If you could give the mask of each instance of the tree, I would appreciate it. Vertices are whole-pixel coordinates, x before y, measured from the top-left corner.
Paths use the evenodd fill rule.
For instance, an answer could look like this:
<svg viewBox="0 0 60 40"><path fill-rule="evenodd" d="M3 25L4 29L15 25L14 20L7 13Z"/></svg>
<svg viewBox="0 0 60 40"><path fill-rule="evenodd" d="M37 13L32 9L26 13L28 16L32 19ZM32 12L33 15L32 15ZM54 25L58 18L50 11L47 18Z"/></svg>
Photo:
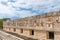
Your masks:
<svg viewBox="0 0 60 40"><path fill-rule="evenodd" d="M9 18L2 18L4 19L0 19L0 29L4 28L3 27L3 21L9 20Z"/></svg>

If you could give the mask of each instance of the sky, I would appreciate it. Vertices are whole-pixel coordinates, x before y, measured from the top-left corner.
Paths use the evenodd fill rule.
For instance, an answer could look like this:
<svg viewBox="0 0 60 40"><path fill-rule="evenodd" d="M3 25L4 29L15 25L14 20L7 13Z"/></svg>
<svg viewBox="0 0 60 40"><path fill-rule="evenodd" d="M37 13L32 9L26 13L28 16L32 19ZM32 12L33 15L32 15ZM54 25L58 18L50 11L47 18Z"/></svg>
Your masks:
<svg viewBox="0 0 60 40"><path fill-rule="evenodd" d="M0 18L12 18L10 19L22 18L35 15L38 15L49 12L60 10L60 0L0 0Z"/></svg>

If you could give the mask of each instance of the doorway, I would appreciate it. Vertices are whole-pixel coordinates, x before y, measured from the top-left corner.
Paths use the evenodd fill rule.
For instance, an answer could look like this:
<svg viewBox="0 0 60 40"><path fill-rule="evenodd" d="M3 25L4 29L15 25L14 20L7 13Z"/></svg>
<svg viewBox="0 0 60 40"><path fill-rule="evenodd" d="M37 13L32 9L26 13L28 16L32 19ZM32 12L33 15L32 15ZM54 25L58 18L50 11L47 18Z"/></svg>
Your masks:
<svg viewBox="0 0 60 40"><path fill-rule="evenodd" d="M30 35L34 35L34 30L30 30Z"/></svg>
<svg viewBox="0 0 60 40"><path fill-rule="evenodd" d="M16 29L16 28L13 29L15 33Z"/></svg>
<svg viewBox="0 0 60 40"><path fill-rule="evenodd" d="M54 39L54 32L49 32L49 33L48 37L49 35L49 39Z"/></svg>

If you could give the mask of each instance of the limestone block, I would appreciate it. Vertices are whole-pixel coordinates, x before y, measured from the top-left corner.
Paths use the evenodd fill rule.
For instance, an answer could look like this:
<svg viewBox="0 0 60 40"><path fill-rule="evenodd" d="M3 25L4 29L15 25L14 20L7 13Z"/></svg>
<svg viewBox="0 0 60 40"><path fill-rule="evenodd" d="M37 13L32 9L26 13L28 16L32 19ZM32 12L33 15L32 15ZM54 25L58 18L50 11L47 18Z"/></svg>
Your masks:
<svg viewBox="0 0 60 40"><path fill-rule="evenodd" d="M53 40L60 40L60 32L55 32L55 39Z"/></svg>

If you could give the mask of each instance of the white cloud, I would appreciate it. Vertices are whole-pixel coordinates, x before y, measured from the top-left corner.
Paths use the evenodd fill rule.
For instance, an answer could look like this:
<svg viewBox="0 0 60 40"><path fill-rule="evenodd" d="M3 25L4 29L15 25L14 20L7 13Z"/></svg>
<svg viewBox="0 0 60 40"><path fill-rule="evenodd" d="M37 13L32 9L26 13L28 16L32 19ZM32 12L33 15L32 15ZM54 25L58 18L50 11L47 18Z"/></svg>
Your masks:
<svg viewBox="0 0 60 40"><path fill-rule="evenodd" d="M12 18L17 16L20 17L25 17L33 15L36 15L40 13L50 12L56 10L60 10L60 0L0 0L0 16L1 14L0 18L5 17L6 17ZM31 9L30 10L30 8L31 8Z"/></svg>

